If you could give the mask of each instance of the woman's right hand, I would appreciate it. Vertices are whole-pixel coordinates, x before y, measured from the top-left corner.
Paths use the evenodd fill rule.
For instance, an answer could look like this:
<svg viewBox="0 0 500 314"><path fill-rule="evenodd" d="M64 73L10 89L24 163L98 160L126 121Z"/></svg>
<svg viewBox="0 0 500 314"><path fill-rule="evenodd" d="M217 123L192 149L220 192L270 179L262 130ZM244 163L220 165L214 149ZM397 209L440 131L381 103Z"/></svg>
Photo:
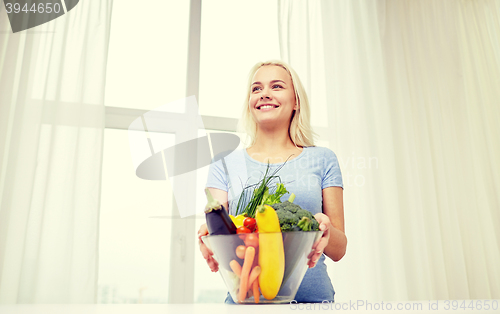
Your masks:
<svg viewBox="0 0 500 314"><path fill-rule="evenodd" d="M212 272L217 272L219 264L218 263L213 257L213 253L203 242L201 238L203 236L208 235L208 231L207 226L206 224L202 224L199 229L198 234L199 244L200 250Z"/></svg>

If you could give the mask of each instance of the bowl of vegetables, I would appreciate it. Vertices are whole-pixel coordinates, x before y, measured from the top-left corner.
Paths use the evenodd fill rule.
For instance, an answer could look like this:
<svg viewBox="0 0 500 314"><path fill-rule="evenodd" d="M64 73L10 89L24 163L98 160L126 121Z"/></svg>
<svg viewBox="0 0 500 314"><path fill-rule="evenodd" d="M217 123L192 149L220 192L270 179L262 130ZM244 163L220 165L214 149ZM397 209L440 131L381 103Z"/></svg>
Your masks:
<svg viewBox="0 0 500 314"><path fill-rule="evenodd" d="M251 233L241 234L204 236L203 240L214 253L214 258L219 262L219 271L233 300L238 303L290 303L294 298L307 269L307 256L310 252L314 242L321 237L322 231L310 231L307 232ZM280 252L279 246L283 247Z"/></svg>
<svg viewBox="0 0 500 314"><path fill-rule="evenodd" d="M229 215L223 206L211 197L210 193L207 188L207 197L209 201L205 211L209 235L202 237L203 242L211 249L219 265L219 271L233 300L237 303L247 304L260 303L288 303L293 300L308 268L307 264L308 256L312 249L313 245L322 235L317 222L309 212L293 204L294 194L285 203L265 204L268 195L264 195L259 205L255 207L254 212L248 211L235 217Z"/></svg>

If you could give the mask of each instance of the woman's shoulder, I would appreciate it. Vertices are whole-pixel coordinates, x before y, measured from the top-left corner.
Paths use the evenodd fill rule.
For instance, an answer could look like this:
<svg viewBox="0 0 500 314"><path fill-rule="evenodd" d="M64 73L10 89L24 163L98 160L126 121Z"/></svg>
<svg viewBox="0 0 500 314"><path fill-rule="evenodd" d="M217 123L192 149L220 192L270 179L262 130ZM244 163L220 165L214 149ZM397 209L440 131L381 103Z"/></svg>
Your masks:
<svg viewBox="0 0 500 314"><path fill-rule="evenodd" d="M227 163L228 160L240 160L238 161L244 160L244 155L245 149L239 148L231 151L226 151L219 153L212 158L212 163L216 162L220 162L224 159Z"/></svg>
<svg viewBox="0 0 500 314"><path fill-rule="evenodd" d="M305 149L309 152L311 156L320 156L337 158L335 153L330 149L326 147L316 146L311 146L309 147L305 147Z"/></svg>

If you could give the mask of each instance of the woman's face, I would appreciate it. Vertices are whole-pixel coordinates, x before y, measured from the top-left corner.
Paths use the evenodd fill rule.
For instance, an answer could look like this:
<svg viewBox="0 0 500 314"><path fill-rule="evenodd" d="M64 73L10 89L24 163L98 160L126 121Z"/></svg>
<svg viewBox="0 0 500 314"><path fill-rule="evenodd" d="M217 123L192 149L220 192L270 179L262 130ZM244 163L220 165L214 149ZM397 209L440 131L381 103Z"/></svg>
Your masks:
<svg viewBox="0 0 500 314"><path fill-rule="evenodd" d="M270 65L260 67L254 75L250 89L249 109L256 123L261 126L269 126L276 127L280 126L288 128L293 111L297 109L294 88L291 78L287 71L279 66Z"/></svg>

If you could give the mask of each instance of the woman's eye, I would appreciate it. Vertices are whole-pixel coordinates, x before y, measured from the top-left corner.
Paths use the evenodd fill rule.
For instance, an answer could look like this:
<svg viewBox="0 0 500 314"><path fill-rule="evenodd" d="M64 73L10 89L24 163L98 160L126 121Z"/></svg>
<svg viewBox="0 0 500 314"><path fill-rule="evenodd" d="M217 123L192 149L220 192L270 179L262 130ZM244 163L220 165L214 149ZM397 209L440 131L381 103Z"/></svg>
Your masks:
<svg viewBox="0 0 500 314"><path fill-rule="evenodd" d="M280 85L276 84L271 87L275 88L284 88Z"/></svg>
<svg viewBox="0 0 500 314"><path fill-rule="evenodd" d="M252 88L252 92L254 92L260 89L260 88L261 87L257 86Z"/></svg>

